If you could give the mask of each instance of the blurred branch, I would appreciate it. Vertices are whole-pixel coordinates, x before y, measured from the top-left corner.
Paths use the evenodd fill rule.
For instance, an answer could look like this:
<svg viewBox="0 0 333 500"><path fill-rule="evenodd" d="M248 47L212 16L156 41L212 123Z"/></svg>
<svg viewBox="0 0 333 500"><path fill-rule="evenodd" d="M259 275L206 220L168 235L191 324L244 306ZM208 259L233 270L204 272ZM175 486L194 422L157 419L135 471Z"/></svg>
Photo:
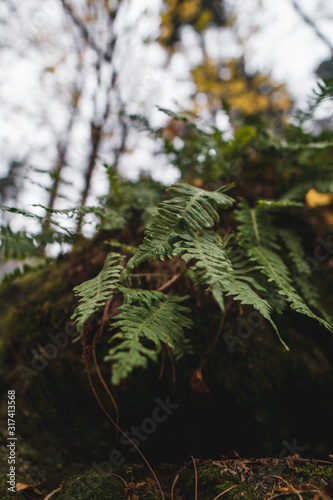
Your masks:
<svg viewBox="0 0 333 500"><path fill-rule="evenodd" d="M110 62L112 53L112 48L106 51L104 51L96 44L95 40L91 37L87 28L74 12L73 8L70 5L66 0L61 0L62 6L63 4L64 9L68 14L74 23L79 29L83 38L86 42L97 54L100 58Z"/></svg>
<svg viewBox="0 0 333 500"><path fill-rule="evenodd" d="M305 23L309 25L320 39L323 41L333 54L333 45L330 41L319 29L315 22L309 17L308 16L299 5L296 0L291 0L291 2L293 6L300 16L301 16Z"/></svg>

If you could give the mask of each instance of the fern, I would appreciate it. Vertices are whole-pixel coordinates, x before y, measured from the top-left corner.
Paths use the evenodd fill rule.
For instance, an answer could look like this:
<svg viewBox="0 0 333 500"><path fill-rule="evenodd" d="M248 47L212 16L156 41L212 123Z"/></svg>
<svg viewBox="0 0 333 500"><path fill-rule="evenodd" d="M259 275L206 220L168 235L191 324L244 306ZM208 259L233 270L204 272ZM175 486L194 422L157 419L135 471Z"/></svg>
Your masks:
<svg viewBox="0 0 333 500"><path fill-rule="evenodd" d="M103 268L99 274L94 278L87 281L74 288L74 293L81 297L81 301L71 317L71 319L75 322L80 333L82 334L85 321L86 321L105 304L107 300L111 298L114 291L119 284L119 277L123 268L119 264L122 259L122 256L116 253L110 253L107 257Z"/></svg>
<svg viewBox="0 0 333 500"><path fill-rule="evenodd" d="M186 234L187 230L200 231L213 226L215 222L219 222L219 215L215 207L227 208L231 206L234 200L224 193L232 186L225 186L213 192L206 191L184 183L179 182L166 191L176 197L163 202L157 205L158 213L154 218L154 222L147 227L143 244L139 246L138 252L130 260L127 265L126 270L127 274L137 265L148 260L164 259L166 257L172 258L173 245L179 234Z"/></svg>
<svg viewBox="0 0 333 500"><path fill-rule="evenodd" d="M321 314L327 322L332 323L332 319L323 307L318 291L310 281L311 271L309 264L307 262L303 247L300 240L294 232L286 229L279 229L278 233L289 252L289 256L295 267L297 274L294 278L296 285L295 285L300 291L307 303Z"/></svg>
<svg viewBox="0 0 333 500"><path fill-rule="evenodd" d="M239 223L239 232L238 239L239 243L246 250L248 257L258 265L261 271L267 278L269 282L273 282L278 288L281 295L289 302L292 309L311 318L315 319L333 333L333 327L326 321L312 312L292 285L292 279L288 268L280 256L281 248L276 241L276 230L271 224L268 216L265 210L259 209L251 209L245 201L242 201L240 209L236 211L236 216Z"/></svg>
<svg viewBox="0 0 333 500"><path fill-rule="evenodd" d="M25 258L37 255L37 248L34 239L31 235L27 233L22 231L15 233L8 227L0 227L0 248L2 256L5 260L11 258L24 260Z"/></svg>
<svg viewBox="0 0 333 500"><path fill-rule="evenodd" d="M112 370L112 383L117 384L137 367L147 367L148 358L155 360L160 349L160 341L165 342L172 348L184 338L184 328L192 327L192 321L185 315L191 312L189 308L180 304L189 297L168 296L155 291L132 290L121 287L124 294L124 303L120 307L121 313L114 318L112 328L120 328L121 331L112 337L111 342L120 338L120 343L110 349L105 359L113 361ZM155 345L154 349L148 348L141 343L142 339L152 341Z"/></svg>
<svg viewBox="0 0 333 500"><path fill-rule="evenodd" d="M84 206L80 206L67 209L57 210L59 209L51 209L45 206L38 204L31 205L33 206L44 209L48 214L53 215L66 216L67 219L73 219L77 221L80 217L92 214L99 218L101 222L100 221L99 227L106 230L115 229L119 229L123 227L125 222L124 217L119 214L115 211L105 207ZM55 220L51 220L52 224L56 224Z"/></svg>
<svg viewBox="0 0 333 500"><path fill-rule="evenodd" d="M222 245L220 237L215 233L206 232L201 235L191 232L184 234L179 242L175 243L174 255L181 256L187 264L191 259L195 259L196 263L190 267L194 273L194 283L208 285L208 289L212 294L222 311L224 312L223 283L233 270L230 262Z"/></svg>
<svg viewBox="0 0 333 500"><path fill-rule="evenodd" d="M263 315L271 324L279 336L278 330L270 315L272 311L271 305L252 288L256 288L258 291L265 292L264 288L256 282L254 278L243 275L247 270L242 268L235 270L223 247L223 243L220 237L215 233L205 232L202 236L192 232L188 235L184 235L182 241L176 243L175 255L181 255L185 262L189 262L192 258L196 261L192 268L194 272L194 281L199 284L205 284L212 293L221 310L224 311L224 304L223 293L229 296L234 296L234 300L238 300L245 305L251 305Z"/></svg>

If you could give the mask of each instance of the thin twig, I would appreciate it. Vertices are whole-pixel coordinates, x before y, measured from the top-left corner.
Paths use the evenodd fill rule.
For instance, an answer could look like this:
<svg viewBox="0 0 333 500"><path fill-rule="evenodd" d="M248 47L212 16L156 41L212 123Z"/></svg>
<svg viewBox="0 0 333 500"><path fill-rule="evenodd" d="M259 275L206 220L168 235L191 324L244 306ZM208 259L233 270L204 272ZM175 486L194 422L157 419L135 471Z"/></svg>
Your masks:
<svg viewBox="0 0 333 500"><path fill-rule="evenodd" d="M291 492L296 494L301 500L303 500L302 497L290 483L281 477L276 475L271 475L269 476L277 478L279 479L286 483L289 488L290 488Z"/></svg>
<svg viewBox="0 0 333 500"><path fill-rule="evenodd" d="M231 487L230 487L226 490L222 492L215 497L214 498L213 500L216 500L229 491L238 486L240 485L235 485Z"/></svg>
<svg viewBox="0 0 333 500"><path fill-rule="evenodd" d="M153 476L157 484L160 491L162 500L165 500L165 496L160 483L155 473L150 464L144 455L138 447L133 441L119 426L115 421L109 414L101 402L98 396L91 378L89 363L90 353L93 348L93 346L88 345L86 342L86 338L89 332L86 328L83 334L81 342L82 346L82 356L84 360L85 370L91 387L94 395L99 405L106 416L121 434L125 436L128 440L134 447L140 455L146 464Z"/></svg>
<svg viewBox="0 0 333 500"><path fill-rule="evenodd" d="M297 2L296 0L292 0L292 4L295 9L298 13L308 25L312 27L312 28L316 34L326 45L330 50L333 54L333 46L329 39L320 31L318 27L312 19L305 13Z"/></svg>
<svg viewBox="0 0 333 500"><path fill-rule="evenodd" d="M164 344L163 342L161 347L162 351L162 355L161 366L158 379L161 380L162 377L164 372L165 364L165 349L166 349Z"/></svg>
<svg viewBox="0 0 333 500"><path fill-rule="evenodd" d="M110 475L117 477L123 481L126 487L128 487L128 485L124 479L125 478L123 478L119 475L113 473Z"/></svg>
<svg viewBox="0 0 333 500"><path fill-rule="evenodd" d="M222 331L227 313L231 306L231 303L227 304L226 304L224 313L223 313L218 330L215 338L212 344L212 346L211 350L214 350L216 346Z"/></svg>
<svg viewBox="0 0 333 500"><path fill-rule="evenodd" d="M197 490L198 482L197 469L195 460L193 456L191 455L192 460L194 465L195 477L195 500L197 500Z"/></svg>
<svg viewBox="0 0 333 500"><path fill-rule="evenodd" d="M112 299L110 299L106 302L105 306L102 319L101 324L99 331L95 335L93 339L93 350L92 350L94 365L98 376L112 403L115 410L116 416L116 421L119 426L119 411L118 406L102 375L97 361L96 352L96 341L98 342L101 337L104 325L107 319L107 315L108 309ZM116 431L117 439L119 439L119 433L117 428Z"/></svg>
<svg viewBox="0 0 333 500"><path fill-rule="evenodd" d="M168 288L181 277L183 273L178 273L175 275L168 281L159 287L157 290L161 292Z"/></svg>
<svg viewBox="0 0 333 500"><path fill-rule="evenodd" d="M179 474L177 474L174 479L173 484L172 482L171 495L171 500L174 500L173 491L174 493L174 488L179 478Z"/></svg>
<svg viewBox="0 0 333 500"><path fill-rule="evenodd" d="M166 349L171 363L172 371L173 383L177 382L176 381L176 372L174 360L172 354L168 345L166 345Z"/></svg>

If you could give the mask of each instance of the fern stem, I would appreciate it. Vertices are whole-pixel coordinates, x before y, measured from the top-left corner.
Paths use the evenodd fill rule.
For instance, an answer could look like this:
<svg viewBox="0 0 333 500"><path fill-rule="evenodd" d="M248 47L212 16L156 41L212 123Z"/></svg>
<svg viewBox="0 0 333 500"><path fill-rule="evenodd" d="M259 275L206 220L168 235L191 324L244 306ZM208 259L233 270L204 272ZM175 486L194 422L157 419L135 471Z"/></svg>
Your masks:
<svg viewBox="0 0 333 500"><path fill-rule="evenodd" d="M116 416L116 421L119 426L119 411L118 406L102 375L97 361L96 350L96 341L99 341L102 335L104 325L107 319L107 313L112 300L113 299L109 299L106 303L104 308L103 315L100 326L99 331L97 331L93 339L93 352L92 350L94 364L97 374L111 401L115 410ZM119 439L119 432L117 428L117 439Z"/></svg>
<svg viewBox="0 0 333 500"><path fill-rule="evenodd" d="M255 211L252 209L250 209L251 218L253 225L256 238L257 242L257 245L260 245L260 239L257 222L256 220Z"/></svg>

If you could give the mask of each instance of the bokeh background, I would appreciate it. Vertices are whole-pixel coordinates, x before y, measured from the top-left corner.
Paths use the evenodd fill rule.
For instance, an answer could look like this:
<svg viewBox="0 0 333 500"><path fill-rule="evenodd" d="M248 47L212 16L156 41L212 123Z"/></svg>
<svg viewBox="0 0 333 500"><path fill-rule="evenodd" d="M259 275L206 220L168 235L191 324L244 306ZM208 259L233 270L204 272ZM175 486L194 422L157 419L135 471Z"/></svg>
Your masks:
<svg viewBox="0 0 333 500"><path fill-rule="evenodd" d="M40 214L44 211L30 206L35 203L58 209L96 204L100 196L106 195L109 188L104 164L114 165L123 176L132 179L149 172L153 178L168 185L179 177L179 171L158 150L156 139L138 129L128 117L133 114L145 116L152 127L167 127L169 117L157 109L190 110L201 116L203 126L217 126L226 136L232 135L239 115L249 113L270 115L273 120L294 120L295 109L306 108L308 100L320 77L332 75L333 62L333 3L322 0L283 0L276 2L265 0L222 1L218 0L147 1L121 0L54 0L40 1L7 0L0 4L0 37L0 202ZM23 229L38 231L37 221L2 213L3 223L10 223L13 230ZM332 119L332 104L327 102L316 111L315 119L306 124L310 130ZM87 234L93 230L90 224L83 228Z"/></svg>

